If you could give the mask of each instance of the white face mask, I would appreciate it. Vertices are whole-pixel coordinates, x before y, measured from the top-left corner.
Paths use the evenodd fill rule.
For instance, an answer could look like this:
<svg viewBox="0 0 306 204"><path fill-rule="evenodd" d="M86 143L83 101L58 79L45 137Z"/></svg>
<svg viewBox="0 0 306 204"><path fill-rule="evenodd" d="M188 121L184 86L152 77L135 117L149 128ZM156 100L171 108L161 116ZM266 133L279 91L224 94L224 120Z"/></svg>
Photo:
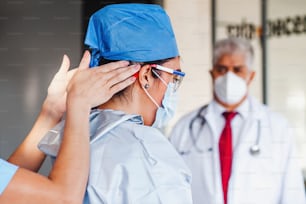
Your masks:
<svg viewBox="0 0 306 204"><path fill-rule="evenodd" d="M143 89L146 94L150 99L157 107L158 108L156 114L155 120L153 124L152 123L152 127L159 128L163 128L169 121L174 116L177 105L177 100L178 98L177 93L174 88L175 87L174 83L170 82L168 84L156 73L155 73L165 86L167 86L167 89L164 95L162 102L162 106L159 106L158 104L148 92L144 87Z"/></svg>
<svg viewBox="0 0 306 204"><path fill-rule="evenodd" d="M229 71L224 75L217 78L214 83L214 91L216 95L219 100L226 104L232 105L238 103L247 93L247 84L245 80L240 77Z"/></svg>

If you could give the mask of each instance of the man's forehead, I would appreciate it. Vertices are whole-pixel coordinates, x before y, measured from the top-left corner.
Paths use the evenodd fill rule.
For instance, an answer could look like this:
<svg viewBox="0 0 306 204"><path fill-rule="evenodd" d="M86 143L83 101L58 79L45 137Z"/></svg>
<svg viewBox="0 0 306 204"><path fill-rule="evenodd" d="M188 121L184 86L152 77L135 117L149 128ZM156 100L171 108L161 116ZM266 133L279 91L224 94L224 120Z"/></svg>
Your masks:
<svg viewBox="0 0 306 204"><path fill-rule="evenodd" d="M218 60L216 64L218 64L228 66L246 66L246 58L244 56L240 55L225 55L223 56Z"/></svg>

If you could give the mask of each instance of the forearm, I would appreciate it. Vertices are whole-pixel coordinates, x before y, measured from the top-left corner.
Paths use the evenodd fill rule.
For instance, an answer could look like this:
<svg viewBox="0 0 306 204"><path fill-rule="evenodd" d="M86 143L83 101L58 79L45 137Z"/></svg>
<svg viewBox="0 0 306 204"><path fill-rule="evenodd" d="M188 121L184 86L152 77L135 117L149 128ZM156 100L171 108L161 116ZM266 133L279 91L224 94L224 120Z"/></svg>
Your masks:
<svg viewBox="0 0 306 204"><path fill-rule="evenodd" d="M57 158L53 168L49 176L49 178L63 188L63 191L65 191L71 195L82 198L84 194L87 181L88 177L89 167L89 116L90 108L82 104L73 103L68 104L66 124L65 123L64 135L61 147Z"/></svg>
<svg viewBox="0 0 306 204"><path fill-rule="evenodd" d="M84 196L89 170L89 117L90 107L78 99L67 105L67 115L63 139L57 158L48 178L39 175L20 168L4 193L0 198L0 203L31 203L35 204L42 203L48 204L55 203L67 203L81 204Z"/></svg>
<svg viewBox="0 0 306 204"><path fill-rule="evenodd" d="M37 118L33 127L29 133L21 144L8 159L9 162L31 171L38 171L46 156L37 148L37 145L42 138L47 132L50 129L56 125L60 121L60 116L53 113L45 102L43 105L42 110Z"/></svg>

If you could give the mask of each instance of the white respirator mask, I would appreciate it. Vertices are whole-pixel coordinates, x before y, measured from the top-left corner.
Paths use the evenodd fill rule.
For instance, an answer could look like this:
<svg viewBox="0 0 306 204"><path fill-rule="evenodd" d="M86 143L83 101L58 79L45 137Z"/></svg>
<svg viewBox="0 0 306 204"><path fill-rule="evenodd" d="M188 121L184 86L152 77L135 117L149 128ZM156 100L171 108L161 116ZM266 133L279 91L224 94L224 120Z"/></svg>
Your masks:
<svg viewBox="0 0 306 204"><path fill-rule="evenodd" d="M247 93L247 82L242 78L238 76L230 71L228 71L225 75L221 76L218 77L214 82L214 91L216 95L219 100L226 104L231 105L238 103Z"/></svg>

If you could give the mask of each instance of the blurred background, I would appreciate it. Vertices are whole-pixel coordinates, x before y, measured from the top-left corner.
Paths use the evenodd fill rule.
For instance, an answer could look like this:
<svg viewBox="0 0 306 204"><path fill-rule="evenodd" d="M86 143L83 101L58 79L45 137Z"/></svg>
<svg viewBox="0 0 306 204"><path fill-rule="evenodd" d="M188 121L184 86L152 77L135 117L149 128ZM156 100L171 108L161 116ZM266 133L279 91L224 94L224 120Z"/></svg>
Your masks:
<svg viewBox="0 0 306 204"><path fill-rule="evenodd" d="M211 67L212 46L216 40L230 36L244 37L250 39L255 49L255 59L254 68L257 74L251 88L251 93L261 101L269 105L271 109L281 113L287 117L295 133L299 159L306 178L306 56L306 5L305 0L176 0L127 1L67 0L62 1L48 0L1 0L0 5L0 92L1 96L0 105L0 158L7 158L21 142L32 126L44 99L49 82L57 70L64 54L70 56L72 67L77 66L83 51L83 40L89 16L95 11L108 4L127 2L160 4L165 8L171 19L176 35L182 59L182 67L187 74L180 89L180 97L177 115L166 130L170 130L175 121L184 114L208 102L211 98L211 80L208 72ZM50 161L46 161L40 173L48 174L50 166Z"/></svg>

